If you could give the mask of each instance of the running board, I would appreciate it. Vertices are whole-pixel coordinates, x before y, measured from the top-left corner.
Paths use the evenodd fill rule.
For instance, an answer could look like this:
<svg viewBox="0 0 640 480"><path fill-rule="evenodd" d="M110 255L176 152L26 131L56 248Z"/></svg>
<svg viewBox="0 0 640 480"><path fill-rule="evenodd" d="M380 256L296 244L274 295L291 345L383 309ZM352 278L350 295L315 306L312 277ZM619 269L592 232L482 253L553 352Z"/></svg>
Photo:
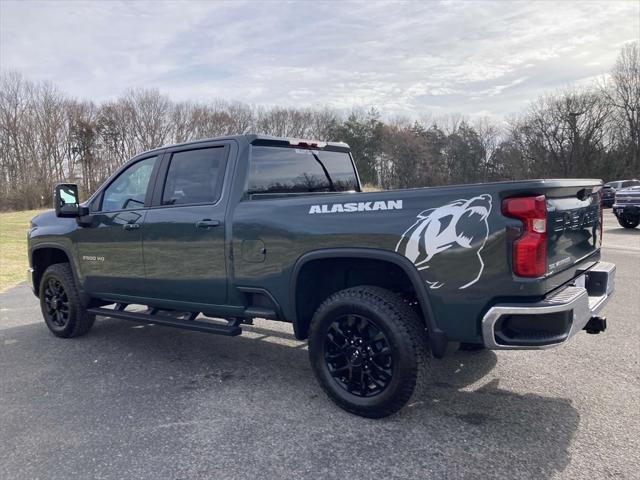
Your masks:
<svg viewBox="0 0 640 480"><path fill-rule="evenodd" d="M95 315L120 319L129 320L137 322L173 327L202 332L228 336L236 336L241 334L240 321L237 319L230 321L228 325L222 325L199 321L191 320L187 320L156 315L154 310L147 311L151 313L139 312L128 312L121 308L111 309L99 307L87 309L87 313Z"/></svg>
<svg viewBox="0 0 640 480"><path fill-rule="evenodd" d="M244 310L243 317L251 319L256 318L260 318L273 320L277 319L277 315L275 311L271 309L262 308L258 307L249 307Z"/></svg>

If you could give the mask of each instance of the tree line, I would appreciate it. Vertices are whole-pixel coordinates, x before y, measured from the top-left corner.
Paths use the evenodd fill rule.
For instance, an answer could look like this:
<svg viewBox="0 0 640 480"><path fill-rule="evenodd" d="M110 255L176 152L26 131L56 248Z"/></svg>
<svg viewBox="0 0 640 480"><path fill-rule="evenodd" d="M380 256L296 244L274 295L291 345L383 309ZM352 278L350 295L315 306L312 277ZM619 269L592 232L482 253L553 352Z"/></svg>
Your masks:
<svg viewBox="0 0 640 480"><path fill-rule="evenodd" d="M589 86L552 92L532 102L528 108L499 124L488 119L470 120L458 115L412 122L406 119L386 119L374 107L367 111L355 110L348 115L329 109L265 107L220 100L212 102L176 102L154 89L135 89L114 100L100 103L70 98L51 83L34 83L17 72L3 73L0 79L0 209L23 209L50 206L53 185L64 180L79 183L85 195L101 184L117 167L138 153L164 145L211 137L251 132L290 137L342 141L350 145L363 182L375 188L387 189L547 177L592 177L606 179L638 177L640 170L640 47L636 41L623 47L609 75Z"/></svg>

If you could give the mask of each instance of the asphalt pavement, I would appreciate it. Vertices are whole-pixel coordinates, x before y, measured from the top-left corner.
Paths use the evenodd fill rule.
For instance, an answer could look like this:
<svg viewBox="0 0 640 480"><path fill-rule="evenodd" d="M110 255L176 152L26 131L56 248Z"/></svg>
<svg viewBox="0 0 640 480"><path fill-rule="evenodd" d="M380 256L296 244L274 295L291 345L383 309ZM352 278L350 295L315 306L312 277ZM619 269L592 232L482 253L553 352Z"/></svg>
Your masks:
<svg viewBox="0 0 640 480"><path fill-rule="evenodd" d="M607 210L603 259L617 264L616 294L603 312L608 318L608 331L599 335L579 334L563 347L545 351L513 352L454 352L443 360L432 361L432 378L425 392L399 414L383 420L369 420L345 413L328 400L312 376L305 344L294 339L290 325L258 321L235 338L136 324L124 320L100 319L88 336L65 341L50 334L41 319L37 300L23 284L0 296L0 479L164 479L325 478L348 479L396 478L479 479L571 479L640 478L640 229L623 230Z"/></svg>

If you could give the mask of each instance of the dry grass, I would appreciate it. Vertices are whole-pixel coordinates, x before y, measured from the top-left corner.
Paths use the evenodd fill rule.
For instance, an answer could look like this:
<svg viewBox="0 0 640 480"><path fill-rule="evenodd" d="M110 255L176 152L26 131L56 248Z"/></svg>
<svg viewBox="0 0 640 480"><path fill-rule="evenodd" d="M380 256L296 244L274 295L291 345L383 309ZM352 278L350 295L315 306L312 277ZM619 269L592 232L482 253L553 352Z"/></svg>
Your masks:
<svg viewBox="0 0 640 480"><path fill-rule="evenodd" d="M28 268L27 247L27 239L26 237L29 226L29 222L32 217L41 212L40 210L30 210L32 211L5 212L0 213L0 292L4 291L26 279L26 269Z"/></svg>

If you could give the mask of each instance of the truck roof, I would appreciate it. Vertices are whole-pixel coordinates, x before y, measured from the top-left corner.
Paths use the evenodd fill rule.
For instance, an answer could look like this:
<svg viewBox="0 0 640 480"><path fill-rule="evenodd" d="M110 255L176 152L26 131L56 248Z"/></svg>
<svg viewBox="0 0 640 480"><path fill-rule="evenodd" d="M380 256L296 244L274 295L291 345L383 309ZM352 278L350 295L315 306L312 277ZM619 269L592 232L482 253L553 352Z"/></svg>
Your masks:
<svg viewBox="0 0 640 480"><path fill-rule="evenodd" d="M142 152L135 157L137 157L151 153L178 146L197 145L197 144L223 140L234 140L241 143L252 144L260 143L261 144L271 144L296 145L302 142L309 144L315 144L348 150L350 148L349 145L343 142L323 142L316 140L295 138L293 137L281 137L262 134L248 133L246 134L222 136L200 139L192 141L173 144L164 145L160 147Z"/></svg>

